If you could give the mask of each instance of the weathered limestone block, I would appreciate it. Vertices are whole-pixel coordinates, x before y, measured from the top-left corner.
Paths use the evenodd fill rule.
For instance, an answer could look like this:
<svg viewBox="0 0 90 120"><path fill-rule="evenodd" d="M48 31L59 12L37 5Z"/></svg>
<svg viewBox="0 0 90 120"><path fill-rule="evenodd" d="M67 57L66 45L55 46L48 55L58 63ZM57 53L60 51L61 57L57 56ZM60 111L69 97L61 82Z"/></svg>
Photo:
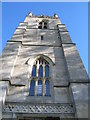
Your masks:
<svg viewBox="0 0 90 120"><path fill-rule="evenodd" d="M9 82L8 81L4 82L6 81L0 81L0 119L2 119L2 109L5 102L6 96L8 92Z"/></svg>
<svg viewBox="0 0 90 120"><path fill-rule="evenodd" d="M9 82L7 81L0 81L0 120L2 119L3 115L2 114L2 110L5 103L6 97L8 93L9 86Z"/></svg>
<svg viewBox="0 0 90 120"><path fill-rule="evenodd" d="M7 54L8 53L7 50L10 50L11 51L11 53L14 52L14 50L17 50L18 47L18 48L20 43L14 43L14 42L7 42L6 46L5 46L4 50L2 51L2 55L6 53ZM6 51L5 51L6 50ZM6 52L7 52L7 53Z"/></svg>
<svg viewBox="0 0 90 120"><path fill-rule="evenodd" d="M15 39L19 38L23 36L23 34L13 34L12 38L10 39Z"/></svg>
<svg viewBox="0 0 90 120"><path fill-rule="evenodd" d="M18 28L25 29L27 28L27 24L29 23L26 23L22 22L24 23L19 23L19 24Z"/></svg>
<svg viewBox="0 0 90 120"><path fill-rule="evenodd" d="M64 55L63 54L62 47L54 47L54 53L55 61L55 65L53 69L52 68L53 72L54 81L53 79L54 82L54 85L57 86L62 86L62 85L66 86L68 83L68 76L67 69L65 63Z"/></svg>
<svg viewBox="0 0 90 120"><path fill-rule="evenodd" d="M61 87L54 87L54 89L55 95L54 93L55 97L55 102L60 103L70 103L71 101L70 94L68 88L64 87L63 88Z"/></svg>
<svg viewBox="0 0 90 120"><path fill-rule="evenodd" d="M0 76L2 76L0 80L10 80L10 74L12 69L13 63L6 65L2 65L2 69L0 71Z"/></svg>
<svg viewBox="0 0 90 120"><path fill-rule="evenodd" d="M56 75L57 78L52 80L54 81L53 82L54 86L58 86L56 87L61 86L67 86L68 84L68 80L67 76L61 76L63 75L60 76L59 74L58 78Z"/></svg>
<svg viewBox="0 0 90 120"><path fill-rule="evenodd" d="M19 25L22 26L27 26L29 24L26 22L20 22Z"/></svg>
<svg viewBox="0 0 90 120"><path fill-rule="evenodd" d="M31 29L27 28L25 32L24 37L31 37L29 36L33 37L37 37L40 33L38 32L41 30L37 29Z"/></svg>
<svg viewBox="0 0 90 120"><path fill-rule="evenodd" d="M60 59L64 59L64 57L62 47L54 47L54 55L57 62L57 60L60 61Z"/></svg>
<svg viewBox="0 0 90 120"><path fill-rule="evenodd" d="M60 46L61 45L60 38L58 38L59 36L57 31L51 30L44 30L44 28L41 32L41 29L27 29L23 37L23 43L22 41L23 44L34 45L55 45ZM43 40L41 40L41 36L43 36ZM51 41L52 38L52 43Z"/></svg>
<svg viewBox="0 0 90 120"><path fill-rule="evenodd" d="M68 70L70 79L70 81L77 81L82 80L83 81L88 80L88 76L85 69L80 57L77 50L75 45L71 44L62 44L64 52L65 57Z"/></svg>
<svg viewBox="0 0 90 120"><path fill-rule="evenodd" d="M55 64L55 67L54 65L52 72L53 70L53 79L54 77L53 82L55 86L62 86L64 85L65 87L68 83L68 74L66 69L64 65L62 68L59 64Z"/></svg>
<svg viewBox="0 0 90 120"><path fill-rule="evenodd" d="M88 101L89 101L88 94L89 96L88 91L88 84L78 83L80 84L76 83L71 83L71 88L73 95L74 98L73 98L75 102L76 110L76 114L78 118L88 118L89 111L87 110L89 110L88 107L89 106Z"/></svg>
<svg viewBox="0 0 90 120"><path fill-rule="evenodd" d="M51 19L49 24L49 28L52 29L57 29L57 24L60 24L61 23L59 19Z"/></svg>
<svg viewBox="0 0 90 120"><path fill-rule="evenodd" d="M24 28L21 26L22 27L18 27L14 33L11 39L11 41L22 41L23 40L23 36L25 32L26 28Z"/></svg>
<svg viewBox="0 0 90 120"><path fill-rule="evenodd" d="M38 28L38 22L40 19L33 18L29 19L31 17L27 16L24 22L28 22L27 28Z"/></svg>
<svg viewBox="0 0 90 120"><path fill-rule="evenodd" d="M14 62L18 53L18 48L19 50L20 43L18 43L8 42L4 49L2 53L2 57L1 55L0 60L2 62L1 67L2 69L0 71L0 76L2 76L0 80L10 80L12 68L13 68Z"/></svg>
<svg viewBox="0 0 90 120"><path fill-rule="evenodd" d="M53 47L43 46L22 46L19 52L18 59L17 57L17 62L16 63L19 61L24 60L23 63L24 64L30 57L30 60L32 56L33 60L36 56L42 54L48 56L55 64L54 52L53 51Z"/></svg>
<svg viewBox="0 0 90 120"><path fill-rule="evenodd" d="M21 65L23 64L15 66L14 65L13 71L11 77L11 84L20 85L26 85L28 81L28 73L29 75L28 70L28 66L26 65Z"/></svg>
<svg viewBox="0 0 90 120"><path fill-rule="evenodd" d="M7 120L11 120L13 118L13 114L11 113L3 113L2 116L3 119L1 120L9 119ZM15 115L15 114L14 113L14 115ZM14 119L15 119L15 118L14 117ZM17 118L16 117L16 119L17 119Z"/></svg>
<svg viewBox="0 0 90 120"><path fill-rule="evenodd" d="M70 37L68 32L60 32L60 35L62 43L72 43L72 41Z"/></svg>
<svg viewBox="0 0 90 120"><path fill-rule="evenodd" d="M11 41L22 41L23 37L23 34L21 35L16 36L16 35L11 38Z"/></svg>
<svg viewBox="0 0 90 120"><path fill-rule="evenodd" d="M25 30L26 29L20 29L18 27L14 33L15 34L24 34Z"/></svg>
<svg viewBox="0 0 90 120"><path fill-rule="evenodd" d="M11 102L9 101L14 102L19 102L20 101L21 102L25 100L27 96L27 92L28 88L27 90L25 86L10 86L9 88L9 92L7 97L6 100L6 101ZM29 95L29 90L28 93Z"/></svg>
<svg viewBox="0 0 90 120"><path fill-rule="evenodd" d="M66 25L60 24L56 25L58 26L58 32L60 36L62 43L72 43L72 41L68 32L65 26Z"/></svg>
<svg viewBox="0 0 90 120"><path fill-rule="evenodd" d="M9 86L9 82L7 81L0 81L0 104L2 104L2 106L5 102L6 96L8 93Z"/></svg>
<svg viewBox="0 0 90 120"><path fill-rule="evenodd" d="M58 24L58 26L59 32L63 32L67 31L67 30L64 24Z"/></svg>

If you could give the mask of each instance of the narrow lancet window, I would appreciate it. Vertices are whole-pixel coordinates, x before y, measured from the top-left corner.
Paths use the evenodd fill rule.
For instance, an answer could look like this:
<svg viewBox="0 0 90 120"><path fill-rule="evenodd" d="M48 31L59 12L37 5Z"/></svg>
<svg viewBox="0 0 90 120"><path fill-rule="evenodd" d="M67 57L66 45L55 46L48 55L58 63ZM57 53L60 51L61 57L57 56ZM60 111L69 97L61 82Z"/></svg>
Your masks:
<svg viewBox="0 0 90 120"><path fill-rule="evenodd" d="M43 77L43 67L41 66L40 65L38 73L38 77Z"/></svg>
<svg viewBox="0 0 90 120"><path fill-rule="evenodd" d="M32 71L32 77L36 77L36 65L34 65Z"/></svg>
<svg viewBox="0 0 90 120"><path fill-rule="evenodd" d="M45 67L45 77L49 77L49 66L47 64Z"/></svg>
<svg viewBox="0 0 90 120"><path fill-rule="evenodd" d="M46 80L45 83L45 96L50 96L50 84L49 80Z"/></svg>
<svg viewBox="0 0 90 120"><path fill-rule="evenodd" d="M37 96L42 96L42 80L38 80L37 92Z"/></svg>
<svg viewBox="0 0 90 120"><path fill-rule="evenodd" d="M34 96L35 92L35 81L33 80L31 80L30 87L29 96Z"/></svg>

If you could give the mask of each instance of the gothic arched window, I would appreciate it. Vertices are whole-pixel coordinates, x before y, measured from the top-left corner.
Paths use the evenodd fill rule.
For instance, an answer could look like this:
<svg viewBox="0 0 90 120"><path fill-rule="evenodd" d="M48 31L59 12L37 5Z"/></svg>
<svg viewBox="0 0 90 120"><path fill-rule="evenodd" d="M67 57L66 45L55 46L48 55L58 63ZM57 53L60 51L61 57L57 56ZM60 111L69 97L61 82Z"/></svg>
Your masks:
<svg viewBox="0 0 90 120"><path fill-rule="evenodd" d="M50 67L49 63L45 60L41 58L39 58L39 59L35 61L33 66L32 69L32 77L31 78L35 80L31 80L30 87L29 96L50 96Z"/></svg>

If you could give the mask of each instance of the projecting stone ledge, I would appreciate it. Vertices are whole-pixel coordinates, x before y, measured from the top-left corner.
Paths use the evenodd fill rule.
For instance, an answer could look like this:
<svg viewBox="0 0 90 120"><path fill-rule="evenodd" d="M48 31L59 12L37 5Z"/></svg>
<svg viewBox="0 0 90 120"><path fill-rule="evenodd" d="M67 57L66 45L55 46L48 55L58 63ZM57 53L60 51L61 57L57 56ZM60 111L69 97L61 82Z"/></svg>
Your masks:
<svg viewBox="0 0 90 120"><path fill-rule="evenodd" d="M67 114L74 114L75 113L75 109L73 104L71 103L66 104L64 103L60 103L62 104L58 103L52 103L46 104L48 103L42 104L23 104L19 103L21 104L17 103L19 104L11 103L6 103L3 109L3 113L28 113L39 114L43 113L44 114L64 114L62 113Z"/></svg>

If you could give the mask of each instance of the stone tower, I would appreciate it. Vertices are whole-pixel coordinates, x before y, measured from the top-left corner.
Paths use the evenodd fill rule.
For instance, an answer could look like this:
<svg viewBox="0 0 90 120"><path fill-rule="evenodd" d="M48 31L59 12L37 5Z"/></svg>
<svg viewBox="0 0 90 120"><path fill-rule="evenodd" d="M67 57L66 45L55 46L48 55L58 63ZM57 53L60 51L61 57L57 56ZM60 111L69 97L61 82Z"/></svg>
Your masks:
<svg viewBox="0 0 90 120"><path fill-rule="evenodd" d="M76 44L72 42L68 32L64 24L61 23L60 19L56 13L52 16L48 16L40 15L34 16L31 11L25 18L24 22L20 22L13 35L11 39L7 43L0 57L0 62L2 59L2 70L0 70L0 89L2 89L2 102L1 100L2 108L2 119L4 120L5 118L17 120L62 120L65 118L88 118L88 87L89 79L83 64L81 60L78 52L76 48Z"/></svg>

